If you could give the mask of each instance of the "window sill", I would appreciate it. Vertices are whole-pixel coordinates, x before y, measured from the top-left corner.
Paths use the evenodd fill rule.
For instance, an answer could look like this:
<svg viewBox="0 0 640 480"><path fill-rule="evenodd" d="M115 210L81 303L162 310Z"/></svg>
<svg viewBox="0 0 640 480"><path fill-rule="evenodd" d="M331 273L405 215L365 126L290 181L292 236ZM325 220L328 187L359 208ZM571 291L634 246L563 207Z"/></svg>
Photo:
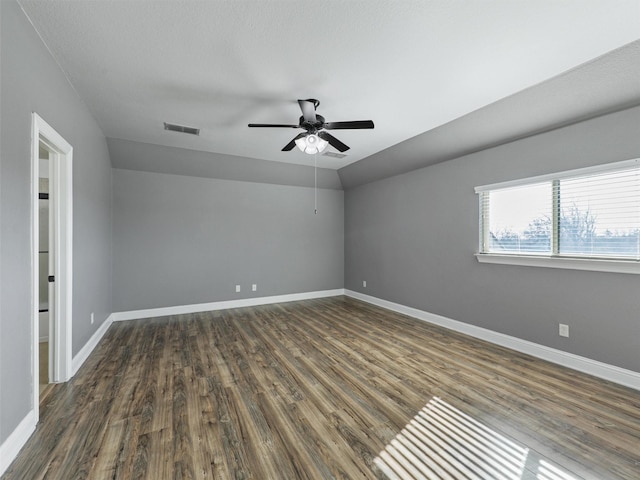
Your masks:
<svg viewBox="0 0 640 480"><path fill-rule="evenodd" d="M523 255L510 255L496 254L476 253L475 255L478 262L483 263L540 267L595 271L631 274L640 274L640 262L635 260L590 259L584 258Z"/></svg>

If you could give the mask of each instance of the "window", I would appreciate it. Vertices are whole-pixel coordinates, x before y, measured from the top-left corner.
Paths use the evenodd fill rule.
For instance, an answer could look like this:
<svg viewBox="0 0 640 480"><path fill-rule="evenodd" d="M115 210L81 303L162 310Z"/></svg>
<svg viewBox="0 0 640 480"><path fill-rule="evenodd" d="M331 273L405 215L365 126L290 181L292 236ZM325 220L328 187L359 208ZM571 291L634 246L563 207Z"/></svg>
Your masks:
<svg viewBox="0 0 640 480"><path fill-rule="evenodd" d="M523 264L527 265L600 270L633 273L640 273L640 159L627 161L475 188L480 198L480 251L476 256L482 262Z"/></svg>

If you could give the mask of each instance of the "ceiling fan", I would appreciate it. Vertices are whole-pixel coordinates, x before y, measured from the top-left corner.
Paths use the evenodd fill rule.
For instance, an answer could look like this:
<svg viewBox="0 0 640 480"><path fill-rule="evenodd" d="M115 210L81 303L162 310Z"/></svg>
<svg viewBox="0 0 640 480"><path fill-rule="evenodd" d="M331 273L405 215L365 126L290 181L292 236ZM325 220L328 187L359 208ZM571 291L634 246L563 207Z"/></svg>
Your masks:
<svg viewBox="0 0 640 480"><path fill-rule="evenodd" d="M248 124L249 127L299 128L306 131L298 135L281 150L284 151L290 151L296 146L305 153L313 154L322 152L329 143L340 152L348 151L350 147L345 144L325 130L356 129L374 129L374 122L370 120L334 122L326 122L323 116L316 113L316 109L321 103L315 99L298 100L302 113L298 125L286 124Z"/></svg>

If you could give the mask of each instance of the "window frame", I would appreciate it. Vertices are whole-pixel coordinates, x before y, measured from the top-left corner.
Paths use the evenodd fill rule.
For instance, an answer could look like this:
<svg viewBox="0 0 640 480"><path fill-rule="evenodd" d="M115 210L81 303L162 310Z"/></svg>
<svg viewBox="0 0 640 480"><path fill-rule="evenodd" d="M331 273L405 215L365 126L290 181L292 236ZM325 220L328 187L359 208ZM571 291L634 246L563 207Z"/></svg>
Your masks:
<svg viewBox="0 0 640 480"><path fill-rule="evenodd" d="M475 192L478 196L479 214L479 237L478 252L474 254L478 262L485 263L582 270L634 274L640 274L640 260L628 258L597 256L563 255L559 253L559 228L560 206L558 190L560 180L626 169L633 167L640 167L640 158L611 163L525 178L475 187ZM483 194L493 190L531 185L545 182L552 182L552 223L551 254L511 253L503 253L488 252L489 228L483 205Z"/></svg>

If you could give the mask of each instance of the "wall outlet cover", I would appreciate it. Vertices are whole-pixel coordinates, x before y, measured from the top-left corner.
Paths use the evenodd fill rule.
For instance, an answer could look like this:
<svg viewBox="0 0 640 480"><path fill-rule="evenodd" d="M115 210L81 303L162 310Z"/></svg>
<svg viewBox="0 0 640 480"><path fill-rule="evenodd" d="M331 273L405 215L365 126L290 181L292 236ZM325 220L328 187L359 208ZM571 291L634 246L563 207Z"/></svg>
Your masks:
<svg viewBox="0 0 640 480"><path fill-rule="evenodd" d="M569 337L569 326L565 324L559 324L559 335L563 337Z"/></svg>

